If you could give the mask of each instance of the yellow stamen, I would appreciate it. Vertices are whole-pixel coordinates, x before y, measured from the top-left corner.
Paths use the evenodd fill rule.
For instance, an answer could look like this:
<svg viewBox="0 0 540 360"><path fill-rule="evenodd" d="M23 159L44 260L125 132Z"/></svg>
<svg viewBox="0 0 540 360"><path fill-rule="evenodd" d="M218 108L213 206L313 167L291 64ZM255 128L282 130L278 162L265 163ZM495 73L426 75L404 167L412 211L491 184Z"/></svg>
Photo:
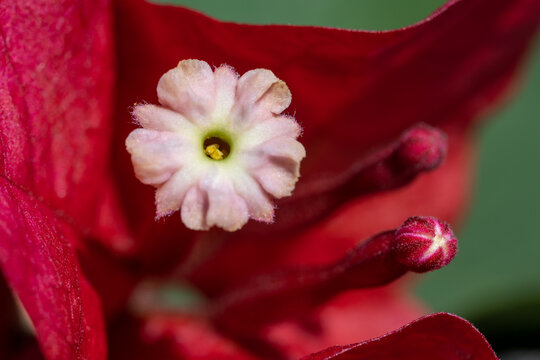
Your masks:
<svg viewBox="0 0 540 360"><path fill-rule="evenodd" d="M217 144L213 144L208 146L205 148L205 154L214 160L222 160L224 155L222 151L220 150L219 149L219 145Z"/></svg>

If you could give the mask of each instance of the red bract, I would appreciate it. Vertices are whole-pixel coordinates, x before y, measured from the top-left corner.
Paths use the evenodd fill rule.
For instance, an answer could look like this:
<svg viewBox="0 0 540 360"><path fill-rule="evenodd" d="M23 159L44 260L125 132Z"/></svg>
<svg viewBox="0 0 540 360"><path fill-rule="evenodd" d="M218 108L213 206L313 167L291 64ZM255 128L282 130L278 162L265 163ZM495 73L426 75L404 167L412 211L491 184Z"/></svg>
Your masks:
<svg viewBox="0 0 540 360"><path fill-rule="evenodd" d="M443 313L439 313L424 317L402 328L382 337L370 340L363 343L337 346L303 358L303 360L350 359L360 360L377 358L386 359L398 358L403 359L464 359L473 358L479 360L498 359L490 349L484 337L466 321L456 316Z"/></svg>
<svg viewBox="0 0 540 360"><path fill-rule="evenodd" d="M466 198L470 158L468 131L472 121L499 99L511 81L540 19L540 0L454 0L420 24L392 32L366 32L312 27L243 25L220 22L186 9L155 5L136 0L116 0L113 36L112 7L107 1L1 0L0 5L1 46L0 107L0 268L32 320L42 353L46 359L103 359L109 337L110 358L213 358L295 358L328 346L364 340L394 329L418 316L422 310L406 302L397 287L357 291L394 280L411 268L420 272L447 263L447 259L424 262L414 257L423 252L427 244L395 245L395 231L379 233L396 227L411 214L430 214L454 223ZM259 67L270 69L290 87L294 97L290 108L304 128L302 140L308 154L301 169L302 175L293 196L279 202L274 225L249 224L241 231L231 234L215 231L199 233L186 230L177 216L154 222L153 191L136 181L123 143L132 128L129 109L135 101L155 102L155 85L160 76L181 59L198 58L214 65L229 63L240 72ZM440 313L418 321L387 336L369 342L329 349L310 358L362 358L375 352L379 358L398 353L405 358L495 358L484 339L467 321ZM160 308L141 309L138 318L128 312L127 301L139 279L161 276L160 281L188 281L206 296L196 310L166 314ZM14 328L12 317L0 323L0 336ZM2 341L0 351L12 356L16 349ZM34 353L31 348L23 354L30 359ZM113 43L118 49L114 60Z"/></svg>

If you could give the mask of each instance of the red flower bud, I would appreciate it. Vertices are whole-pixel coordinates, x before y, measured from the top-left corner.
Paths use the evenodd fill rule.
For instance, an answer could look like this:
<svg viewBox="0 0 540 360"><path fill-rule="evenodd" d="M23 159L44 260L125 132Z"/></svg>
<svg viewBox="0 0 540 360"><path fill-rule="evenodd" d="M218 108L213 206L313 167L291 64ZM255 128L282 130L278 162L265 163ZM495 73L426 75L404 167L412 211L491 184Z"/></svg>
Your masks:
<svg viewBox="0 0 540 360"><path fill-rule="evenodd" d="M433 217L425 217L416 216L407 219L402 226L396 230L396 236L393 248L395 258L401 263L409 268L409 270L421 273L438 269L450 263L457 253L457 239L454 235L448 224Z"/></svg>
<svg viewBox="0 0 540 360"><path fill-rule="evenodd" d="M399 161L404 168L409 168L427 170L431 170L439 166L446 156L448 145L447 138L445 134L437 129L424 124L422 124L407 131L403 137L403 142L399 148L397 154Z"/></svg>

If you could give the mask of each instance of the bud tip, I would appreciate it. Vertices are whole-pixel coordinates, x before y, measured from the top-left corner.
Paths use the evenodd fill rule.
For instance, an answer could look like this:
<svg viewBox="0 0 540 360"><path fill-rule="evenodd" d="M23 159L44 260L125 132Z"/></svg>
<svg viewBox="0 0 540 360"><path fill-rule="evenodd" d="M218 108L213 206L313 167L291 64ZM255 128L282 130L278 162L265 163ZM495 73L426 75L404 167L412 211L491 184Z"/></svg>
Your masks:
<svg viewBox="0 0 540 360"><path fill-rule="evenodd" d="M432 217L423 217L418 216L407 219L396 231L395 241L393 247L394 255L399 262L406 266L412 271L420 273L438 269L449 264L453 259L457 252L457 239L447 223L436 218Z"/></svg>
<svg viewBox="0 0 540 360"><path fill-rule="evenodd" d="M420 125L409 131L405 134L403 143L399 153L402 162L406 164L414 164L425 169L433 169L440 165L446 156L448 145L446 135L439 130L426 125Z"/></svg>

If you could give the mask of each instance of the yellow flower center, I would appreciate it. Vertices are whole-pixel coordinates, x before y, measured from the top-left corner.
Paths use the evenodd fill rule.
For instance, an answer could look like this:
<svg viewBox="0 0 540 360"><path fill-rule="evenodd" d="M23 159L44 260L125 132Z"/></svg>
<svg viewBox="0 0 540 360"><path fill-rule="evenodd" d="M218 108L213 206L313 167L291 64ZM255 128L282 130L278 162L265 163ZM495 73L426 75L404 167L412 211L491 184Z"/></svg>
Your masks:
<svg viewBox="0 0 540 360"><path fill-rule="evenodd" d="M230 143L226 141L219 137L215 136L211 136L206 138L203 144L203 149L206 156L213 160L224 160L229 156L231 149Z"/></svg>
<svg viewBox="0 0 540 360"><path fill-rule="evenodd" d="M205 150L205 154L214 160L221 160L224 158L224 154L223 153L219 148L219 144L212 144L208 146L206 146Z"/></svg>

